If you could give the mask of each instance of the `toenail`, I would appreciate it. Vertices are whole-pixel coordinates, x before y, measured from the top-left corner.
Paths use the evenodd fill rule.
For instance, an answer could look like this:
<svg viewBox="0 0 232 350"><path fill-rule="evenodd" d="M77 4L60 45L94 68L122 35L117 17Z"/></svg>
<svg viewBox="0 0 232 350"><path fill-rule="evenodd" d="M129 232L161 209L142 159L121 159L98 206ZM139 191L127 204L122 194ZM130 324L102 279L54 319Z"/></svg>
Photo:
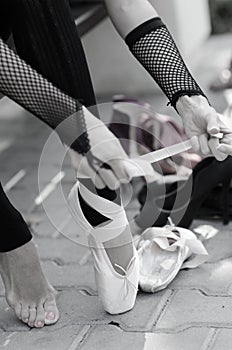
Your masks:
<svg viewBox="0 0 232 350"><path fill-rule="evenodd" d="M34 323L29 323L30 328L31 327L34 327Z"/></svg>
<svg viewBox="0 0 232 350"><path fill-rule="evenodd" d="M25 323L28 323L29 319L28 321L28 318L23 320Z"/></svg>
<svg viewBox="0 0 232 350"><path fill-rule="evenodd" d="M44 324L40 321L38 321L37 324L38 327L42 327L43 325Z"/></svg>
<svg viewBox="0 0 232 350"><path fill-rule="evenodd" d="M53 312L50 312L48 313L46 318L50 320L54 320L55 318L55 316Z"/></svg>

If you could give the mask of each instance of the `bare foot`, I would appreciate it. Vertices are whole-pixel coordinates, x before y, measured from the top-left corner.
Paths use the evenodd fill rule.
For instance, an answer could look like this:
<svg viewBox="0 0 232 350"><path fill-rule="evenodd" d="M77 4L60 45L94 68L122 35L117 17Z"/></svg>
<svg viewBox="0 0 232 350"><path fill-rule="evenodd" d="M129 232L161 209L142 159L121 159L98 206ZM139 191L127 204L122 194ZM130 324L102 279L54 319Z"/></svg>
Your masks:
<svg viewBox="0 0 232 350"><path fill-rule="evenodd" d="M33 241L30 242L12 251L5 253L0 253L0 271L3 281L5 287L6 299L9 305L15 312L18 318L31 327L35 327L40 328L44 326L56 323L59 317L59 312L57 308L55 299L56 293L54 289L49 283L43 273L40 264L37 252Z"/></svg>

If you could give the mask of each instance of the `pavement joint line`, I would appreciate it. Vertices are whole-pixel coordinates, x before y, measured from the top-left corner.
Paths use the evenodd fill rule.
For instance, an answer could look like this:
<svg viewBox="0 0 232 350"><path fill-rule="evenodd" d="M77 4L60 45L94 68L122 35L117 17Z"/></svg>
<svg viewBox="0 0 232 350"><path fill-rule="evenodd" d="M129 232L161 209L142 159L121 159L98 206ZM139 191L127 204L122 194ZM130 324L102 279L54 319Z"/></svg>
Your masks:
<svg viewBox="0 0 232 350"><path fill-rule="evenodd" d="M220 330L221 328L212 327L208 327L206 324L206 327L198 326L187 326L186 328L182 329L176 331L175 329L171 329L171 331L168 330L167 332L162 329L152 330L145 333L148 333L160 335L159 334L171 335L176 334L180 334L186 331L187 330L203 328L216 329ZM130 330L126 332L131 333L129 332L133 333L136 332L140 333L144 333L144 331L138 331Z"/></svg>
<svg viewBox="0 0 232 350"><path fill-rule="evenodd" d="M1 328L1 324L0 327L0 331L1 331L6 335L9 337L13 336L14 334L21 333L35 332L35 330L34 328L30 328L26 325L22 323L23 328L16 329L16 327L9 327L9 329ZM92 325L81 323L80 324L76 323L72 323L60 325L58 322L57 324L52 327L49 327L49 331L47 334L54 333L65 328L75 326L89 326L92 328L96 327L95 326L94 324ZM45 328L37 329L36 328L36 332L42 332L47 330L48 328L44 327ZM104 324L99 324L102 325L106 325Z"/></svg>
<svg viewBox="0 0 232 350"><path fill-rule="evenodd" d="M6 193L10 191L24 176L25 178L26 172L26 170L24 169L22 169L16 173L4 186L4 190Z"/></svg>
<svg viewBox="0 0 232 350"><path fill-rule="evenodd" d="M11 340L9 339L15 334L17 333L15 332L11 332L10 334L6 336L6 339L3 345L3 347L7 347L9 344Z"/></svg>
<svg viewBox="0 0 232 350"><path fill-rule="evenodd" d="M223 262L225 260L230 260L232 259L232 255L230 254L224 256L223 257L213 261L208 261L203 264L208 265L215 265L213 264L217 265L219 262Z"/></svg>
<svg viewBox="0 0 232 350"><path fill-rule="evenodd" d="M35 199L35 205L38 206L42 204L48 197L56 188L59 182L64 178L65 174L65 172L61 171L56 174Z"/></svg>
<svg viewBox="0 0 232 350"><path fill-rule="evenodd" d="M174 290L166 289L166 290L159 303L157 307L157 311L156 309L154 315L155 322L153 323L153 327L156 327L161 317L164 316L165 313L169 305L174 297L176 293L176 291Z"/></svg>
<svg viewBox="0 0 232 350"><path fill-rule="evenodd" d="M75 291L80 292L80 294L84 294L81 292L85 292L87 293L83 295L92 296L96 296L98 295L96 291L97 290L94 290L90 287L83 285L85 286L77 286L79 287L74 286L70 286L68 287L60 285L53 285L55 289L59 292L74 290ZM3 295L2 295L3 297L5 296Z"/></svg>
<svg viewBox="0 0 232 350"><path fill-rule="evenodd" d="M79 261L79 265L83 266L84 265L86 264L88 260L91 255L91 253L89 249L81 258Z"/></svg>
<svg viewBox="0 0 232 350"><path fill-rule="evenodd" d="M32 328L30 328L25 325L23 325L24 327L24 329L18 329L18 326L17 325L12 327L7 328L3 326L5 325L1 324L0 325L0 330L5 333L17 333L21 332L21 333L25 332L26 329L27 332L31 332L32 330Z"/></svg>
<svg viewBox="0 0 232 350"><path fill-rule="evenodd" d="M189 290L194 290L198 292L204 296L206 297L221 298L221 297L226 298L231 298L231 295L230 295L223 293L216 292L215 294L211 293L212 294L206 294L205 291L199 288L189 288Z"/></svg>
<svg viewBox="0 0 232 350"><path fill-rule="evenodd" d="M69 264L65 264L65 262L61 259L57 257L58 258L40 258L40 261L44 263L46 262L50 262L55 264L56 266L60 267L73 265L75 265L71 263Z"/></svg>
<svg viewBox="0 0 232 350"><path fill-rule="evenodd" d="M232 329L232 324L230 323L220 323L214 322L216 323L210 322L198 322L200 323L194 322L190 322L171 328L161 328L153 330L156 332L158 331L160 333L174 334L183 332L191 328L214 328L219 330L220 329Z"/></svg>
<svg viewBox="0 0 232 350"><path fill-rule="evenodd" d="M58 267L73 266L79 267L84 265L85 264L81 264L77 261L63 262L65 261L61 259L63 258L56 257L58 258L47 258L43 257L45 258L40 258L40 262L41 261L44 263L55 263ZM89 264L88 265L89 267Z"/></svg>
<svg viewBox="0 0 232 350"><path fill-rule="evenodd" d="M70 217L68 217L62 224L62 225L55 230L52 234L51 237L54 239L58 238L61 234L67 238L67 236L63 235L62 232L59 232L63 230L70 221Z"/></svg>
<svg viewBox="0 0 232 350"><path fill-rule="evenodd" d="M93 327L94 326L88 325L84 325L79 332L79 333L72 343L68 348L67 350L77 350L83 342L88 336L90 332Z"/></svg>
<svg viewBox="0 0 232 350"><path fill-rule="evenodd" d="M212 349L214 343L218 333L218 329L214 328L211 328L209 331L208 335L207 335L205 340L200 350L208 350Z"/></svg>
<svg viewBox="0 0 232 350"><path fill-rule="evenodd" d="M79 289L79 291L82 295L89 296L95 296L91 294L87 291L88 290L83 289Z"/></svg>
<svg viewBox="0 0 232 350"><path fill-rule="evenodd" d="M196 286L182 285L180 286L178 286L172 287L173 291L178 291L182 290L191 291L197 291L206 297L221 297L230 298L232 295L232 290L229 288L228 287L226 292L222 292L218 291L214 292L206 287L201 285Z"/></svg>

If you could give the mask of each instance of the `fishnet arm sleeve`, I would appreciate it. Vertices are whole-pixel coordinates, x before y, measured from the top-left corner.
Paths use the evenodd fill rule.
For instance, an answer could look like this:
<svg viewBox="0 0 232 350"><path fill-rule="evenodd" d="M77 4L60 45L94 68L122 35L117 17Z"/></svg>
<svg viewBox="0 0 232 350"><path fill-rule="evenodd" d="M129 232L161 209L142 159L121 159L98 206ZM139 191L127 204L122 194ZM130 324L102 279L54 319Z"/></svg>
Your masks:
<svg viewBox="0 0 232 350"><path fill-rule="evenodd" d="M78 152L84 154L88 152L90 148L82 107L80 103L74 99L68 96L55 87L27 64L16 54L0 39L0 91L50 126L51 128L55 129L63 142Z"/></svg>
<svg viewBox="0 0 232 350"><path fill-rule="evenodd" d="M201 95L205 96L201 89L192 76L186 66L172 37L168 30L161 20L161 19L157 17L147 21L142 24L129 33L125 39L131 51L138 60L151 75L169 99L171 105L175 107L179 97L185 95Z"/></svg>

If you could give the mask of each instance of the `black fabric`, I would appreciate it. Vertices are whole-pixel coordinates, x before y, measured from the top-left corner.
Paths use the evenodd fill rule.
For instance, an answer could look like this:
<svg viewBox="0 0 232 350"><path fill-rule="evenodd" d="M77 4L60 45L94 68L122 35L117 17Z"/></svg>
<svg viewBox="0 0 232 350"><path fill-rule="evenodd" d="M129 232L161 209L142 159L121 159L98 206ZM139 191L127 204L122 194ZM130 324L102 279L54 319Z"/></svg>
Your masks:
<svg viewBox="0 0 232 350"><path fill-rule="evenodd" d="M167 185L166 193L161 194L157 193L157 185L154 183L149 185L149 189L144 186L139 195L139 200L142 205L142 210L140 215L136 219L137 224L144 228L148 225L151 226L162 226L166 224L169 216L170 216L175 224L186 228L190 227L191 223L200 213L208 198L212 200L212 193L219 185L223 185L219 193L216 190L217 196L213 199L217 201L217 208L220 207L221 215L225 224L228 223L228 202L227 198L228 190L232 177L232 157L228 157L225 161L220 162L213 158L207 158L200 162L194 169L191 177L186 181L182 181L182 183L175 183ZM176 201L177 197L177 188L178 190L178 201Z"/></svg>
<svg viewBox="0 0 232 350"><path fill-rule="evenodd" d="M12 19L10 14L10 10L11 8L9 5L9 0L1 0L0 20L0 37L5 41L7 41L12 31Z"/></svg>
<svg viewBox="0 0 232 350"><path fill-rule="evenodd" d="M74 113L81 108L77 98L87 106L91 106L96 104L94 93L83 49L68 7L66 0L55 1L51 0L3 0L0 15L0 37L7 41L12 27L18 54L32 67L30 67L24 62L0 40L0 85L1 91L30 111L53 128L73 113L73 116L68 123L64 123L63 127L57 130L63 142L70 144L70 140L74 140L80 129L84 130L83 119L77 121L77 117ZM8 251L23 245L31 237L25 223L18 226L18 220L22 223L23 219L14 215L10 224L15 228L9 231L8 239L1 238L2 251ZM106 218L88 206L83 204L83 211L87 217L91 219L90 223L94 226L107 220ZM97 193L110 200L117 196L115 192L107 188ZM36 72L39 72L59 88L72 97L65 95ZM71 145L76 151L83 153L79 141ZM12 211L9 211L7 218L10 220ZM9 247L9 242L17 242Z"/></svg>
<svg viewBox="0 0 232 350"><path fill-rule="evenodd" d="M21 215L14 207L6 196L3 190L1 183L0 184L0 214L1 230L0 251L1 253L10 251L15 249L29 242L32 238L31 234L26 224Z"/></svg>
<svg viewBox="0 0 232 350"><path fill-rule="evenodd" d="M33 1L19 0L3 0L3 10L0 16L1 23L0 30L3 39L7 39L10 28L12 28L18 53L28 63L35 68L37 72L33 71L19 60L17 56L1 43L1 55L3 64L1 71L2 82L1 87L1 91L30 111L53 128L56 128L63 120L72 115L65 124L57 130L63 142L70 146L75 150L83 154L87 153L90 149L82 108L78 100L81 89L80 85L83 81L84 91L89 90L88 94L85 99L87 105L95 102L91 81L84 53L67 5L65 1L60 1L55 3L57 8L63 2L64 8L52 12L53 1L48 0L44 1L39 0ZM73 57L79 50L79 68L82 67L82 73L75 79L71 79L71 66L75 67ZM63 95L50 84L43 82L42 77L37 76L38 71L62 90L64 90L68 96ZM69 45L74 43L75 35L79 41L77 39L77 47ZM69 25L64 26L64 22L59 18L63 16ZM68 48L73 50L73 55L67 56ZM62 30L66 34L67 38L62 34ZM73 68L73 74L78 70ZM58 85L59 80L64 83ZM39 97L35 92L39 90ZM78 132L81 136L77 139ZM76 95L70 92L76 91ZM76 111L80 112L73 116ZM41 22L43 17L45 22ZM36 12L39 8L40 12ZM71 30L67 29L71 26ZM69 96L73 96L72 100ZM7 69L9 65L9 72ZM68 83L70 87L68 90Z"/></svg>
<svg viewBox="0 0 232 350"><path fill-rule="evenodd" d="M62 141L69 146L71 145L77 151L81 153L89 152L90 147L87 135L84 131L85 129L84 117L82 113L82 107L78 101L68 96L56 88L23 61L0 39L0 91L24 107L57 131ZM74 142L79 134L81 129L82 142L81 146L78 141Z"/></svg>
<svg viewBox="0 0 232 350"><path fill-rule="evenodd" d="M126 44L130 47L132 46L143 37L149 33L150 32L162 27L165 27L165 25L162 21L160 17L155 17L157 18L153 18L143 23L137 27L128 34L125 39Z"/></svg>
<svg viewBox="0 0 232 350"><path fill-rule="evenodd" d="M147 21L135 28L125 39L131 51L138 60L151 75L161 88L168 98L172 106L176 107L176 103L179 97L185 95L201 95L205 96L198 84L195 81L187 68L171 35L159 17Z"/></svg>
<svg viewBox="0 0 232 350"><path fill-rule="evenodd" d="M70 8L67 0L12 0L16 6L17 14L14 20L13 33L15 44L18 52L21 57L50 81L67 94L76 99L88 107L96 106L96 100L86 58L82 44L70 12ZM94 226L104 222L106 218L82 202L83 206L82 209L87 219ZM116 197L116 193L106 188L101 191L97 191L99 195L107 199L111 200ZM94 116L98 115L97 108L93 108ZM88 150L86 139L81 141ZM81 130L85 130L85 126L81 125ZM84 139L86 134L82 133ZM67 130L64 124L64 130ZM83 122L84 118L79 121Z"/></svg>
<svg viewBox="0 0 232 350"><path fill-rule="evenodd" d="M15 15L13 27L13 34L16 47L18 54L28 63L56 86L67 94L78 100L87 107L96 105L96 101L92 83L83 47L70 12L70 8L67 0L10 0L14 6L14 13Z"/></svg>

